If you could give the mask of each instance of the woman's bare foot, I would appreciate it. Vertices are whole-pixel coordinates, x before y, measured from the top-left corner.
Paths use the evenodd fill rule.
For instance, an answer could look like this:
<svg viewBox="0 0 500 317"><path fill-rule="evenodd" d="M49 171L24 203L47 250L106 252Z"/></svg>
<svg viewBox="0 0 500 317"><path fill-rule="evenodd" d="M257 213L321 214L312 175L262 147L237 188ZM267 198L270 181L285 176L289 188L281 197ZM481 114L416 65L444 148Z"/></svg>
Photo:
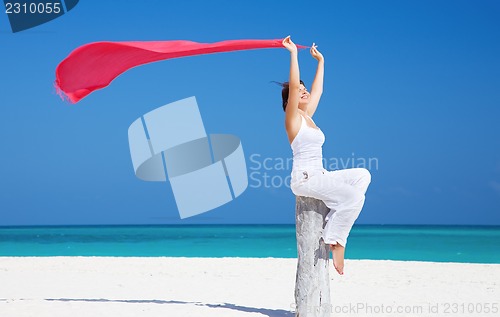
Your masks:
<svg viewBox="0 0 500 317"><path fill-rule="evenodd" d="M332 251L333 263L336 270L340 275L343 275L344 263L344 261L345 247L337 243L335 244L330 244L330 247Z"/></svg>

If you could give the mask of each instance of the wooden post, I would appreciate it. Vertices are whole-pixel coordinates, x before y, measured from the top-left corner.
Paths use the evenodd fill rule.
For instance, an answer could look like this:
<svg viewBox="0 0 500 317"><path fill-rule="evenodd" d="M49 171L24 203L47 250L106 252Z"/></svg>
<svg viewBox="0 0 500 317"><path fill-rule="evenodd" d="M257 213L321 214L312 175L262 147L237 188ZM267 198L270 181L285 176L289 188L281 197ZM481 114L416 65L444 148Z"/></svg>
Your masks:
<svg viewBox="0 0 500 317"><path fill-rule="evenodd" d="M298 252L298 263L297 267L295 291L296 317L331 317L332 309L330 296L329 263L330 248L322 241L321 234L326 223L324 219L330 210L322 201L310 197L296 196L296 233Z"/></svg>

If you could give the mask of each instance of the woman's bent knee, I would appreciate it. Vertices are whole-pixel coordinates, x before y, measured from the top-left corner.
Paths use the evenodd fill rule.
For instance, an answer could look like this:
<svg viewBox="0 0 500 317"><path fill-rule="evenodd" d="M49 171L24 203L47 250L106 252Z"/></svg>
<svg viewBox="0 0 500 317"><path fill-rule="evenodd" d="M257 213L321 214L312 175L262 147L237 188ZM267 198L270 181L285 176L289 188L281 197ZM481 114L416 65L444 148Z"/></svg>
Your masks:
<svg viewBox="0 0 500 317"><path fill-rule="evenodd" d="M371 183L371 174L368 169L364 168L362 168L363 179L364 177L365 179L365 180L368 184Z"/></svg>

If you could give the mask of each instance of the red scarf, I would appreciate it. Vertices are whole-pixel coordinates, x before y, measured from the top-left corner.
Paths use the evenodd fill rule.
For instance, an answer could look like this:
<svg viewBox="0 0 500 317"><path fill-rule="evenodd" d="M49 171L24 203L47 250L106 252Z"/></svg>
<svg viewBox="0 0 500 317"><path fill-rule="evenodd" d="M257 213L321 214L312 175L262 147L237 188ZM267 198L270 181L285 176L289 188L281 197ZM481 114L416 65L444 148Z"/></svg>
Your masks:
<svg viewBox="0 0 500 317"><path fill-rule="evenodd" d="M283 48L282 39L274 40L232 40L213 43L200 43L182 40L172 41L128 42L97 42L84 45L76 49L57 66L55 85L58 93L62 98L67 97L72 103L76 103L95 90L106 87L118 76L131 68L148 63L174 58L204 54L254 49L271 48ZM297 45L298 49L306 46Z"/></svg>

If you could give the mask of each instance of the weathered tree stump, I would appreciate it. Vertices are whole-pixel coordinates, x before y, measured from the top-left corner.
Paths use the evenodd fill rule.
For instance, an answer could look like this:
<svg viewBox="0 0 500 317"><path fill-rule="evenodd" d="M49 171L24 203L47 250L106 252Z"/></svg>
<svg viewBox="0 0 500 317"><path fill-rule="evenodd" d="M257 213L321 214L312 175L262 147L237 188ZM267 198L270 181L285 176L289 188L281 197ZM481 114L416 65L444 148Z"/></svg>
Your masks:
<svg viewBox="0 0 500 317"><path fill-rule="evenodd" d="M322 201L310 197L296 196L296 233L298 252L298 263L297 267L295 291L296 317L331 317L331 306L329 276L328 266L330 253L329 246L324 243L321 237L322 231L326 223L324 219L330 210Z"/></svg>

